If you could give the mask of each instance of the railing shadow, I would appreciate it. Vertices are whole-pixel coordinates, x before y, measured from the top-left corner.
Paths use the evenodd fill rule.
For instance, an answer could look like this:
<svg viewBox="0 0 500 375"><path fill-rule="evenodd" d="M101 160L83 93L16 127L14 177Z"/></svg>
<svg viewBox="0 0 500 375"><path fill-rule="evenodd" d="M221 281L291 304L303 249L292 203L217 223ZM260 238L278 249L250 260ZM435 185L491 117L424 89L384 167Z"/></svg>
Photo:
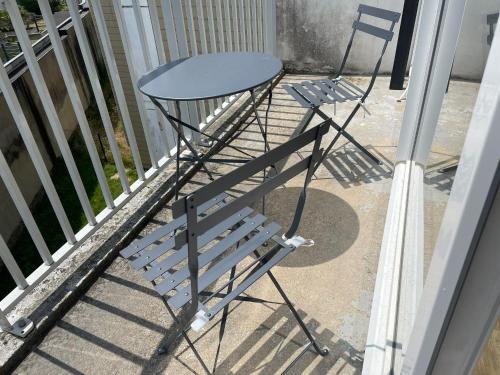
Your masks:
<svg viewBox="0 0 500 375"><path fill-rule="evenodd" d="M300 351L303 345L307 343L307 339L285 304L274 310L263 323L248 336L223 360L217 366L217 374L247 374L251 373L268 374L276 374L284 370ZM308 327L322 346L327 346L331 352L325 357L321 357L311 348L298 360L288 374L302 374L306 372L314 374L325 374L336 365L339 359L344 360L344 366L349 366L355 371L351 373L360 374L362 365L362 354L341 338L335 339L335 334L327 329L321 329L320 325L315 319L309 319L304 311L300 310L298 312L305 321Z"/></svg>
<svg viewBox="0 0 500 375"><path fill-rule="evenodd" d="M219 332L222 314L199 335L189 334L198 349L210 368L216 367L214 374L274 374L284 370L299 353L308 341L287 306L279 302L267 301L258 305L258 309L266 309L271 313L252 331L247 333L238 329L236 333L232 332L221 338ZM138 366L142 374L161 373L168 373L174 360L177 371L181 365L186 373L203 374L199 365L184 340L178 340L174 354L160 356L151 351L146 356L128 344L97 336L70 320L62 320L55 324L61 329L102 349ZM321 346L327 346L331 352L325 357L319 356L312 347L295 363L288 374L325 374L331 371L339 372L345 369L351 374L361 374L363 354L347 341L338 337L330 330L321 327L320 323L299 309L299 314ZM147 318L142 317L118 307L109 301L84 295L81 300L84 304L119 317L133 325L142 327L142 331L166 336L171 329ZM151 298L160 299L154 291L148 287L109 273L103 273L102 278L108 282L115 283L146 295L147 299ZM74 363L38 347L33 352L61 370L73 374L83 374L76 368ZM240 318L239 311L248 307L249 302L235 302L230 305L227 325L237 325ZM222 342L221 358L217 361L212 354ZM111 367L98 369L103 372L111 371ZM140 340L149 340L147 334ZM164 338L157 346L161 346Z"/></svg>

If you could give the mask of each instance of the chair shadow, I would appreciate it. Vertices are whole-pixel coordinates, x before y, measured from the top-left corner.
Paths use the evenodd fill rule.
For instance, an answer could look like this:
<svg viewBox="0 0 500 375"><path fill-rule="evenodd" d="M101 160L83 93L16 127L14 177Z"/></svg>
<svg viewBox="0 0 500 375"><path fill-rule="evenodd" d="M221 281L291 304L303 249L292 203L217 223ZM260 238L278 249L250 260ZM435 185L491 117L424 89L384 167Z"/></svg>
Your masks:
<svg viewBox="0 0 500 375"><path fill-rule="evenodd" d="M371 159L358 149L347 147L342 147L329 154L324 160L323 165L340 185L346 189L352 187L368 184L391 178L393 173L392 162L379 153L372 147L368 146L367 149L376 155L383 164L379 165L371 160Z"/></svg>
<svg viewBox="0 0 500 375"><path fill-rule="evenodd" d="M274 374L281 373L301 351L304 345L309 342L285 304L277 308L251 333L217 365L216 374L248 374L252 373L265 374ZM321 328L320 323L312 318L308 318L306 313L299 308L298 312L321 347L329 347L329 352L324 358L316 353L312 346L298 360L287 374L325 374L335 366L340 359L344 362L339 367L350 367L350 373L361 374L363 359L363 353L354 348L351 344L340 338L335 338L335 334L330 330ZM229 324L234 323L229 316Z"/></svg>
<svg viewBox="0 0 500 375"><path fill-rule="evenodd" d="M287 267L306 267L327 262L337 257L349 249L358 237L360 226L359 218L356 212L346 201L335 195L325 191L310 187L308 187L306 203L297 235L314 240L316 245L312 247L302 247L285 258L278 266ZM297 200L303 188L296 187L286 187L272 191L266 198L266 215L269 219L278 223L282 226L284 232L293 221Z"/></svg>

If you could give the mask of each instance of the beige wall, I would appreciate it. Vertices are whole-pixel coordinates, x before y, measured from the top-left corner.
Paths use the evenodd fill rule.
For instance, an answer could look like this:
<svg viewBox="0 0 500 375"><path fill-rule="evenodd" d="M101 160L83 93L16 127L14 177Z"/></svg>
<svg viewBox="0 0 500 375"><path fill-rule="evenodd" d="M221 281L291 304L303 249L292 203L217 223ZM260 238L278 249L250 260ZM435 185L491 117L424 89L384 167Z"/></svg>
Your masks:
<svg viewBox="0 0 500 375"><path fill-rule="evenodd" d="M102 0L101 2L104 16L110 37L113 51L124 91L139 150L142 161L145 167L150 167L150 159L138 109L133 89L133 85L128 68L120 35L115 15L113 9L112 1L119 1L117 0Z"/></svg>

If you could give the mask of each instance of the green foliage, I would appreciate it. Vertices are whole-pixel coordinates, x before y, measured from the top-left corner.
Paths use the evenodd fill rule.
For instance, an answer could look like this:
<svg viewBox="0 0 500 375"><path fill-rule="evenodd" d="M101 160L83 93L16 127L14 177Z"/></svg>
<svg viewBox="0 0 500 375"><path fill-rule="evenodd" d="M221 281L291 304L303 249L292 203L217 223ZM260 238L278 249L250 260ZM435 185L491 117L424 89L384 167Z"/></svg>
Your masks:
<svg viewBox="0 0 500 375"><path fill-rule="evenodd" d="M96 215L106 207L106 203L81 133L78 129L69 140L69 144L89 200ZM53 166L51 173L54 184L71 225L72 229L76 232L86 225L87 221L63 159L58 157ZM32 205L31 210L36 222L49 249L53 253L66 241L49 200L45 198ZM137 173L133 166L130 150L126 141L126 137L114 99L109 81L104 77L102 84L114 129L117 143L121 151L127 177L130 184L137 180ZM32 240L27 230L23 228L19 237L10 247L15 258L24 274L28 275L41 265L42 261ZM107 162L102 162L106 179L113 198L117 197L123 192L116 167L112 160L108 140L103 136L104 152L109 157ZM104 127L94 98L85 112L94 135ZM16 286L5 267L0 266L0 299L6 296Z"/></svg>
<svg viewBox="0 0 500 375"><path fill-rule="evenodd" d="M1 10L0 10L0 32L4 32L11 31L13 30L9 15L7 11ZM26 10L23 6L19 6L20 13L22 18L25 23L28 23L30 16Z"/></svg>
<svg viewBox="0 0 500 375"><path fill-rule="evenodd" d="M2 10L0 10L0 32L4 32L9 31L12 29L12 25L11 24L10 19L7 12Z"/></svg>
<svg viewBox="0 0 500 375"><path fill-rule="evenodd" d="M40 11L37 0L17 0L18 4L24 8L27 12L31 13L40 14ZM49 0L49 3L53 12L60 11L66 9L66 5L64 1L65 0Z"/></svg>

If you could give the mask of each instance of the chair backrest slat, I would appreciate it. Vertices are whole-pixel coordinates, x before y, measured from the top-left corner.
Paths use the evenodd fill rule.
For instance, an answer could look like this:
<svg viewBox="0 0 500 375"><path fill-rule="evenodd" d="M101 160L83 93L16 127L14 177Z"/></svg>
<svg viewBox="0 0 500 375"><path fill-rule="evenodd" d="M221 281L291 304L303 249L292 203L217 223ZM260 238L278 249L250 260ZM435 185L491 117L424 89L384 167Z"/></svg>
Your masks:
<svg viewBox="0 0 500 375"><path fill-rule="evenodd" d="M319 145L323 135L329 130L330 120L325 122L301 134L261 156L236 169L228 174L216 180L174 203L173 207L174 217L183 215L189 206L193 209L216 196L218 191L226 191L243 182L258 173L282 160L287 158L295 152L313 142L315 146L311 155L268 179L258 186L229 202L221 208L191 224L188 221L188 228L178 233L175 238L175 248L180 248L188 242L188 232L195 233L198 237L218 223L236 213L241 209L257 201L276 188L302 172L313 168L320 157Z"/></svg>
<svg viewBox="0 0 500 375"><path fill-rule="evenodd" d="M400 17L400 13L367 5L363 4L359 4L358 12L369 15L375 17L385 19L392 22L398 22Z"/></svg>
<svg viewBox="0 0 500 375"><path fill-rule="evenodd" d="M260 198L299 174L308 168L312 159L312 155L303 159L283 172L267 180L256 188L241 196L211 214L206 216L196 223L196 233L203 234L215 225L238 212L240 210L256 201ZM187 236L182 234L182 232L176 236L176 249L187 243Z"/></svg>
<svg viewBox="0 0 500 375"><path fill-rule="evenodd" d="M353 23L353 30L344 55L337 77L341 76L346 65L353 43L356 31L360 31L385 40L381 52L380 56L375 66L373 73L371 82L369 87L372 87L380 65L383 56L386 50L388 43L393 39L394 33L393 31L396 24L400 18L400 13L388 10L362 4L360 4L358 8L358 17ZM369 16L387 21L391 23L388 29L372 25L367 22L371 21L365 16ZM367 90L365 95L368 95L369 90Z"/></svg>
<svg viewBox="0 0 500 375"><path fill-rule="evenodd" d="M275 164L279 161L299 150L308 144L316 140L317 136L317 128L315 127L310 129L302 134L275 148L265 154L250 161L240 168L238 168L205 186L199 189L190 196L194 198L194 203L198 206L213 198L219 194L228 190L239 183ZM174 219L186 213L186 197L174 202L172 208ZM320 124L320 137L324 135L328 130L328 125Z"/></svg>
<svg viewBox="0 0 500 375"><path fill-rule="evenodd" d="M394 33L392 31L383 29L379 27L375 26L359 21L355 21L353 24L353 28L357 30L362 31L364 32L383 39L387 41L391 41Z"/></svg>

